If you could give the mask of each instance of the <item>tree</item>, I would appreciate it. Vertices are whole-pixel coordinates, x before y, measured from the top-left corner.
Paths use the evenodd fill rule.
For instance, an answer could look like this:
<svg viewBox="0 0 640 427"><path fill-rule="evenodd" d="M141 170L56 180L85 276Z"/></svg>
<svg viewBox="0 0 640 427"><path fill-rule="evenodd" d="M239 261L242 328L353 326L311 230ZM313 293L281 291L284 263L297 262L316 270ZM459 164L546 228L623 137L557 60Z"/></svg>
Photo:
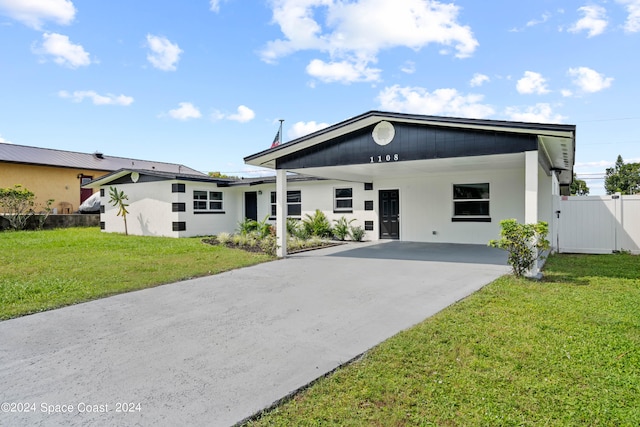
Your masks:
<svg viewBox="0 0 640 427"><path fill-rule="evenodd" d="M605 187L607 194L613 194L618 192L627 195L640 193L640 163L624 163L623 158L619 154L616 161L614 168L606 168Z"/></svg>
<svg viewBox="0 0 640 427"><path fill-rule="evenodd" d="M110 187L110 192L109 194L110 198L109 203L118 208L117 216L122 216L124 221L125 229L125 235L128 235L126 216L129 213L126 208L126 207L130 205L124 202L128 200L128 196L122 191L118 191L116 187Z"/></svg>
<svg viewBox="0 0 640 427"><path fill-rule="evenodd" d="M570 194L576 196L574 195L581 196L585 196L589 194L589 189L585 181L578 179L575 172L573 175L573 180L570 186Z"/></svg>
<svg viewBox="0 0 640 427"><path fill-rule="evenodd" d="M208 175L213 178L230 179L240 180L241 178L237 176L224 174L218 171L213 171L215 172L208 172Z"/></svg>
<svg viewBox="0 0 640 427"><path fill-rule="evenodd" d="M17 184L12 188L0 188L0 210L9 223L10 227L15 230L21 230L25 229L30 218L35 214L34 210L35 204L35 194L31 191Z"/></svg>

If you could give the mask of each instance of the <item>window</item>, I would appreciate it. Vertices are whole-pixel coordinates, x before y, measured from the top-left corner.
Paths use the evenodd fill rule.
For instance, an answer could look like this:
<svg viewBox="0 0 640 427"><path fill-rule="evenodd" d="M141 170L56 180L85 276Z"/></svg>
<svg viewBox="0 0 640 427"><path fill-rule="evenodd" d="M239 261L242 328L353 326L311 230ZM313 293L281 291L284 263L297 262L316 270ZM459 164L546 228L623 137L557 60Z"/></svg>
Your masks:
<svg viewBox="0 0 640 427"><path fill-rule="evenodd" d="M301 217L301 190L295 190L293 191L287 191L287 216L292 217ZM276 218L276 192L271 192L270 198L271 204L271 218Z"/></svg>
<svg viewBox="0 0 640 427"><path fill-rule="evenodd" d="M373 183L364 183L364 190L366 191L373 190Z"/></svg>
<svg viewBox="0 0 640 427"><path fill-rule="evenodd" d="M353 205L352 188L334 188L334 212L353 212Z"/></svg>
<svg viewBox="0 0 640 427"><path fill-rule="evenodd" d="M100 190L100 197L105 197L105 190L106 189L102 188Z"/></svg>
<svg viewBox="0 0 640 427"><path fill-rule="evenodd" d="M175 231L186 231L186 222L172 222L172 230Z"/></svg>
<svg viewBox="0 0 640 427"><path fill-rule="evenodd" d="M173 183L172 186L172 193L185 193L186 191L186 187L184 183Z"/></svg>
<svg viewBox="0 0 640 427"><path fill-rule="evenodd" d="M374 227L374 221L366 221L364 222L365 226L364 227L366 231L373 231Z"/></svg>
<svg viewBox="0 0 640 427"><path fill-rule="evenodd" d="M202 212L221 212L223 209L223 193L216 191L211 191L193 190L193 208L195 213Z"/></svg>
<svg viewBox="0 0 640 427"><path fill-rule="evenodd" d="M172 212L185 212L186 210L186 204L184 203L172 203Z"/></svg>
<svg viewBox="0 0 640 427"><path fill-rule="evenodd" d="M452 221L485 222L490 222L490 198L489 183L476 183L472 184L453 184L453 216Z"/></svg>
<svg viewBox="0 0 640 427"><path fill-rule="evenodd" d="M367 211L373 211L374 209L374 203L372 200L368 200L364 202L364 210Z"/></svg>

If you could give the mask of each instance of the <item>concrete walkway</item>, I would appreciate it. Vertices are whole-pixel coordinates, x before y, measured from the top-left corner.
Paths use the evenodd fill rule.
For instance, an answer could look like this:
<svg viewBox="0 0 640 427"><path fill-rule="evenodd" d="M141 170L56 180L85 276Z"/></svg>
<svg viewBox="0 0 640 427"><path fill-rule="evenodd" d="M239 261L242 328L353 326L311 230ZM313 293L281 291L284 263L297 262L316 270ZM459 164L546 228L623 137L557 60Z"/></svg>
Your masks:
<svg viewBox="0 0 640 427"><path fill-rule="evenodd" d="M424 244L389 242L353 244L304 253L285 259L212 276L139 291L12 320L0 322L0 402L16 403L12 408L22 413L0 411L0 426L67 425L186 425L227 426L236 424L402 330L416 324L509 271L503 251L481 246Z"/></svg>

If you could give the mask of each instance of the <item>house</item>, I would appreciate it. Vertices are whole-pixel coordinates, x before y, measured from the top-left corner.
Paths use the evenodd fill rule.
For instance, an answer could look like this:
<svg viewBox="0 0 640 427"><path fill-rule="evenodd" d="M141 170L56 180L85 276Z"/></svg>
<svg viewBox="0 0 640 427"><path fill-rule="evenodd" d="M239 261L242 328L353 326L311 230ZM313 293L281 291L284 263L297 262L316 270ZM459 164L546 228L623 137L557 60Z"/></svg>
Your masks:
<svg viewBox="0 0 640 427"><path fill-rule="evenodd" d="M342 188L356 189L362 186L369 191L364 203L374 216L365 223L372 239L397 239L409 241L484 244L499 235L501 219L512 218L528 223L547 221L550 227L550 241L555 245L558 231L557 213L560 194L566 194L573 177L576 129L575 125L526 123L506 121L467 119L371 111L287 143L246 157L245 163L276 170L276 213L283 212L289 190L286 177L290 173L299 173L342 182L342 187L326 188L326 195L337 207ZM278 241L280 255L286 253L286 238L279 232ZM276 230L284 230L285 215L277 215ZM306 197L303 192L302 203L304 209Z"/></svg>
<svg viewBox="0 0 640 427"><path fill-rule="evenodd" d="M54 199L53 207L57 213L71 213L78 209L79 205L93 194L93 190L81 187L94 179L125 167L147 170L169 172L182 172L202 176L206 175L182 165L110 156L98 152L91 154L49 149L5 143L0 143L0 188L12 187L18 184L28 189L34 193L40 206L50 199Z"/></svg>
<svg viewBox="0 0 640 427"><path fill-rule="evenodd" d="M286 217L301 218L319 208L332 220L344 216L367 229L366 240L395 239L410 241L485 244L499 235L501 219L510 218L529 223L546 220L550 226L550 239L555 245L558 228L557 213L560 194L565 194L572 180L575 150L575 125L539 124L504 121L454 118L371 111L311 134L249 156L244 159L247 164L273 169L277 176L271 178L228 180L182 174L125 168L91 182L87 188L100 188L105 198L108 186L116 186L129 196L129 233L181 237L232 232L243 218L270 218L276 225L280 255L286 254ZM103 199L102 227L106 231L124 232L124 227L115 210Z"/></svg>

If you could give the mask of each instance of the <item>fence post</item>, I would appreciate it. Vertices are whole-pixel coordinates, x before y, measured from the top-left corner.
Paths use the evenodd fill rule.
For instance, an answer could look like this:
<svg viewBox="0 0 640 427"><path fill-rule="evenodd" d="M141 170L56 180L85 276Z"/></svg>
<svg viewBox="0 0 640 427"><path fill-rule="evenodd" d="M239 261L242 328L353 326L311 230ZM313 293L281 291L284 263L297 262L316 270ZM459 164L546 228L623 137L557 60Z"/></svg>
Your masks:
<svg viewBox="0 0 640 427"><path fill-rule="evenodd" d="M623 198L621 197L621 193L615 193L612 197L614 204L615 225L614 234L614 251L618 252L622 250L619 236L621 236L624 232L623 225L622 210Z"/></svg>

